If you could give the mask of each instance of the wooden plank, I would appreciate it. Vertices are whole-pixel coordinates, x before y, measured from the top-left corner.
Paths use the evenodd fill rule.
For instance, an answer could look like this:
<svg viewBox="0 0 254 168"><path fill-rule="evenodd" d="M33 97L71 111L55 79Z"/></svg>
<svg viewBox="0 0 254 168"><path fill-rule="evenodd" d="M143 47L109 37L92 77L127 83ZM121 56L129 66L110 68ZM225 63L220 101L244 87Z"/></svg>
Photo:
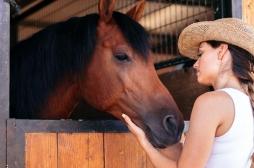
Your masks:
<svg viewBox="0 0 254 168"><path fill-rule="evenodd" d="M119 168L117 167L126 168L146 168L147 166L147 158L145 153L133 135L129 133L106 133L108 134L104 134L104 138L105 158L105 168Z"/></svg>
<svg viewBox="0 0 254 168"><path fill-rule="evenodd" d="M89 133L89 168L104 168L104 137L102 133Z"/></svg>
<svg viewBox="0 0 254 168"><path fill-rule="evenodd" d="M103 134L101 133L72 133L74 134L68 133L60 133L62 134L58 134L58 167L61 168L103 168L104 164L103 157Z"/></svg>
<svg viewBox="0 0 254 168"><path fill-rule="evenodd" d="M57 134L55 133L29 133L25 134L25 152L25 167L28 168L57 168Z"/></svg>
<svg viewBox="0 0 254 168"><path fill-rule="evenodd" d="M254 0L242 0L242 9L243 13L242 18L243 16L243 20L250 24L254 26Z"/></svg>

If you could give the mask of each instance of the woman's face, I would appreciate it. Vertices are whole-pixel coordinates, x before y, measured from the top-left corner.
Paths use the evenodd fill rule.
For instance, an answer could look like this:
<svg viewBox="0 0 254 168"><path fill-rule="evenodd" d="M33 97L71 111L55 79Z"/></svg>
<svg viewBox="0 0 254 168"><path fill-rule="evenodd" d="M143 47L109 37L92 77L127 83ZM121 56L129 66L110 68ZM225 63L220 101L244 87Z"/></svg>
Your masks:
<svg viewBox="0 0 254 168"><path fill-rule="evenodd" d="M195 64L192 66L196 69L197 73L197 80L200 84L209 85L213 85L215 82L218 75L220 62L218 55L218 50L217 48L213 48L211 45L206 42L202 42L200 45L198 53L198 57L199 57Z"/></svg>

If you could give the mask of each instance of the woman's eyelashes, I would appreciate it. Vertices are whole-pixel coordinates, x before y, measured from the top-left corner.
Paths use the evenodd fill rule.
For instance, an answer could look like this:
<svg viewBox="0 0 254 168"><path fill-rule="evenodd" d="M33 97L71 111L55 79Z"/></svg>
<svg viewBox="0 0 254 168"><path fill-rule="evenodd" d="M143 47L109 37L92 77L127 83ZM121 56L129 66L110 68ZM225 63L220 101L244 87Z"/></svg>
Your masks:
<svg viewBox="0 0 254 168"><path fill-rule="evenodd" d="M197 55L198 59L199 58L201 57L203 53L199 52Z"/></svg>

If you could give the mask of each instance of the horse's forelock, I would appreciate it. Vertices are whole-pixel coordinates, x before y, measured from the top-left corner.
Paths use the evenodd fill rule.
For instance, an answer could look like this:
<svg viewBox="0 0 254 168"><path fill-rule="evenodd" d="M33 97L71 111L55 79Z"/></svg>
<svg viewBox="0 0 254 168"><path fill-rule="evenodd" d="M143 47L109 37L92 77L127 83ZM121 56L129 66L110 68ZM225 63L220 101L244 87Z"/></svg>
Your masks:
<svg viewBox="0 0 254 168"><path fill-rule="evenodd" d="M57 82L63 77L65 73L70 74L76 74L82 71L90 59L94 50L96 42L96 29L99 17L97 14L92 14L84 17L76 18L72 18L64 22L61 22L50 26L37 33L31 37L21 42L14 47L11 52L11 117L14 116L18 118L24 118L24 113L26 113L27 117L32 117L38 115L33 112L38 112L43 104L47 96L55 89Z"/></svg>
<svg viewBox="0 0 254 168"><path fill-rule="evenodd" d="M150 49L149 40L149 35L147 31L137 22L132 19L128 16L120 13L118 12L114 12L113 15L113 17L116 23L120 29L124 36L124 37L135 51L145 58L147 58L149 54Z"/></svg>

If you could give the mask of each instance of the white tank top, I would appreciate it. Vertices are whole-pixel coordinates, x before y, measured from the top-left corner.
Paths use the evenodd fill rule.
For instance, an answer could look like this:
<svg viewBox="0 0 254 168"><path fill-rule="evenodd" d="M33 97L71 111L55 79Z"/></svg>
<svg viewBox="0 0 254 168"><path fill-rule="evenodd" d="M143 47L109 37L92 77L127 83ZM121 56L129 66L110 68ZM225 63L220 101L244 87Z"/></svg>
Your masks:
<svg viewBox="0 0 254 168"><path fill-rule="evenodd" d="M253 151L254 143L254 128L253 113L249 97L245 94L235 89L229 88L225 88L218 91L224 91L230 96L233 101L234 105L234 120L230 128L226 133L219 137L215 137L211 154L206 166L206 168L250 168L251 162L251 156Z"/></svg>

